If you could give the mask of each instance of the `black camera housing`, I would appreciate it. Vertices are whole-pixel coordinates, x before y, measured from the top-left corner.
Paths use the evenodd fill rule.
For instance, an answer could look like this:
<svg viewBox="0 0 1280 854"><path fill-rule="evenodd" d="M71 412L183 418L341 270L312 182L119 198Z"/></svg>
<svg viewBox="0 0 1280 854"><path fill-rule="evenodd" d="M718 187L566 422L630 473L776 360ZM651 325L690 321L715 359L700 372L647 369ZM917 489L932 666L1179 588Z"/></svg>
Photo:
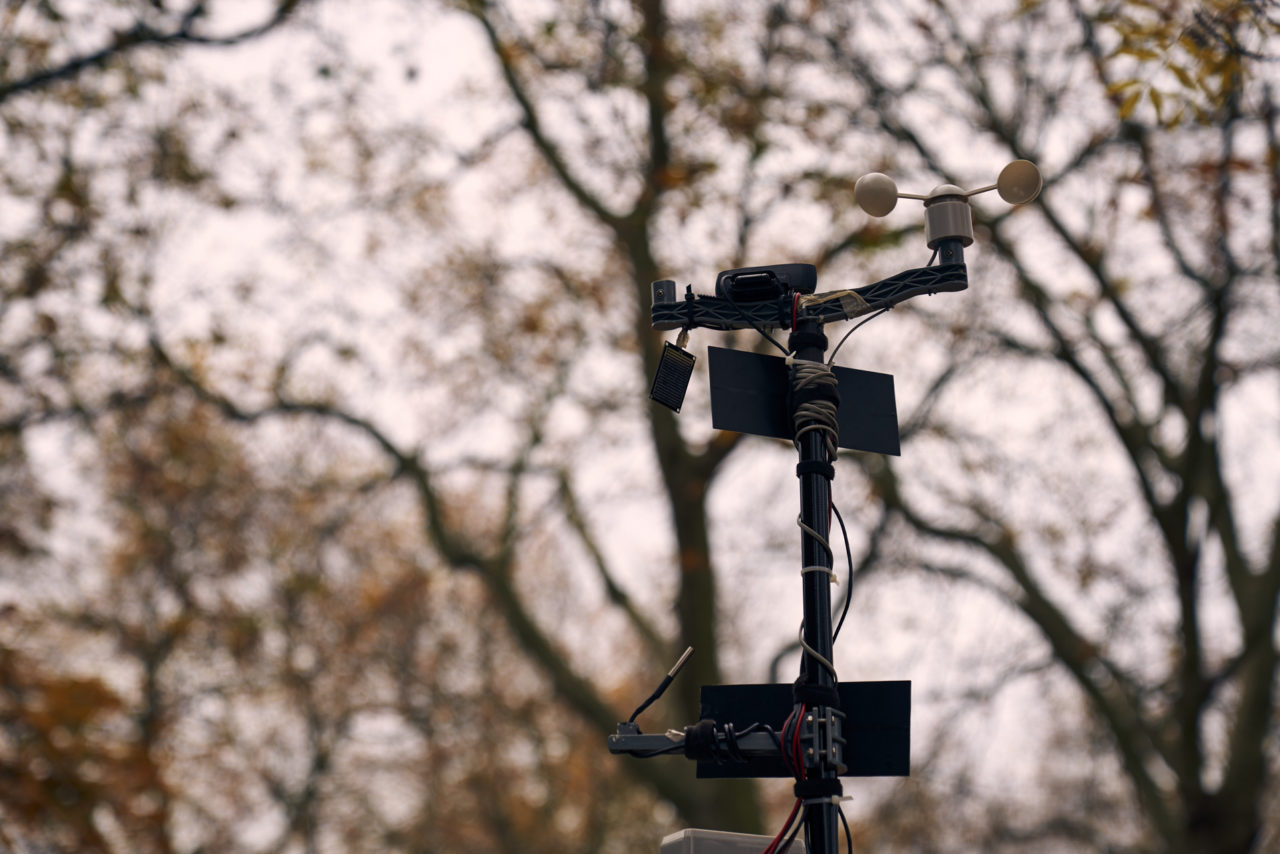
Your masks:
<svg viewBox="0 0 1280 854"><path fill-rule="evenodd" d="M760 302L779 298L793 293L812 294L816 288L817 273L815 265L796 263L740 268L719 272L715 287L716 296L741 303Z"/></svg>

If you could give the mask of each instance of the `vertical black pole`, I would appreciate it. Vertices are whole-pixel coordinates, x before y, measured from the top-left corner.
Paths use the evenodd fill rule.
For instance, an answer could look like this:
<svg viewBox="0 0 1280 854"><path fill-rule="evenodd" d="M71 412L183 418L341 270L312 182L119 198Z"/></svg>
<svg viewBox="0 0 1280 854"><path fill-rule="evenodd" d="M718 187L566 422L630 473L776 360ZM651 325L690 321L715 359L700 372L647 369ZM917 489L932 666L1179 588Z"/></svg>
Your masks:
<svg viewBox="0 0 1280 854"><path fill-rule="evenodd" d="M836 679L828 666L815 658L810 649L827 662L833 662L830 572L810 571L803 574L803 637L808 649L803 653L801 684L807 687L836 691ZM832 567L831 553L824 543L829 541L831 483L824 475L803 469L800 478L802 524L813 532L802 531L802 567ZM838 854L837 806L829 800L809 805L806 811L805 826L811 854ZM798 318L789 345L797 359L815 362L825 361L826 340L818 321ZM814 430L804 433L799 440L799 462L829 462L824 431ZM819 765L823 779L836 779L839 773L828 761ZM816 742L811 746L816 749L826 746Z"/></svg>

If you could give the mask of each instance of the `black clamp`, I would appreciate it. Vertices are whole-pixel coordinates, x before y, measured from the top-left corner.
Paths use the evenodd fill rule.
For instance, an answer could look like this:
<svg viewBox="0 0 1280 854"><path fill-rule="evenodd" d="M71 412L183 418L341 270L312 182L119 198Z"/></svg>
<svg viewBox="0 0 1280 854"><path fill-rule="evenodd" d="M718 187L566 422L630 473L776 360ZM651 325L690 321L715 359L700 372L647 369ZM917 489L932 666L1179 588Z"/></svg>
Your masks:
<svg viewBox="0 0 1280 854"><path fill-rule="evenodd" d="M793 353L798 353L802 348L815 347L824 352L828 345L828 338L821 332L793 331L788 339L788 346Z"/></svg>
<svg viewBox="0 0 1280 854"><path fill-rule="evenodd" d="M745 762L747 758L737 743L737 734L731 722L718 730L716 720L704 719L695 724L686 726L684 730L684 753L686 757L701 762L709 762L723 763L728 761Z"/></svg>
<svg viewBox="0 0 1280 854"><path fill-rule="evenodd" d="M841 705L840 696L835 685L828 686L806 683L798 680L793 686L793 698L796 704L802 704L810 707L825 706L839 709Z"/></svg>
<svg viewBox="0 0 1280 854"><path fill-rule="evenodd" d="M793 787L794 795L804 804L831 803L843 799L843 789L839 778L816 778L797 781Z"/></svg>
<svg viewBox="0 0 1280 854"><path fill-rule="evenodd" d="M829 462L821 460L806 460L797 464L796 469L797 477L802 477L806 474L818 474L829 481L834 479L835 473L834 466Z"/></svg>

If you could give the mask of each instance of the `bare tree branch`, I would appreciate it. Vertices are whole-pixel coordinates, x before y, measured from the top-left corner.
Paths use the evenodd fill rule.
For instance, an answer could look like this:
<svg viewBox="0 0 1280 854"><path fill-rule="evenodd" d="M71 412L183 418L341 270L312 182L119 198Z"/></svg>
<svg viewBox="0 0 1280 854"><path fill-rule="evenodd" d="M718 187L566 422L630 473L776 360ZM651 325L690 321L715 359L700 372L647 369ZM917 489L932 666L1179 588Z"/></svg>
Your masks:
<svg viewBox="0 0 1280 854"><path fill-rule="evenodd" d="M237 45L264 35L282 24L302 5L311 0L279 0L271 15L261 23L226 35L211 35L198 31L206 10L205 0L198 0L187 9L176 26L168 30L160 30L140 20L132 28L114 33L109 43L95 50L72 57L56 66L39 70L15 80L0 82L0 103L13 96L39 90L60 82L76 78L87 70L103 68L118 59L142 48L187 45L210 47L224 47Z"/></svg>
<svg viewBox="0 0 1280 854"><path fill-rule="evenodd" d="M654 661L662 661L669 657L672 647L657 631L652 624L639 610L626 592L617 583L605 557L582 512L572 485L570 473L562 469L559 475L559 495L566 520L587 550L602 582L609 601L622 610L649 650Z"/></svg>
<svg viewBox="0 0 1280 854"><path fill-rule="evenodd" d="M1125 767L1153 820L1165 838L1176 838L1179 824L1153 776L1148 763L1154 748L1159 755L1159 742L1148 729L1134 699L1116 686L1108 688L1095 676L1094 664L1104 659L1099 646L1081 634L1035 579L1008 532L995 536L982 536L975 532L929 522L907 503L899 490L891 466L885 465L876 481L886 502L916 530L933 539L972 547L991 558L1008 573L1017 590L1013 603L1038 627L1060 661L1111 728Z"/></svg>
<svg viewBox="0 0 1280 854"><path fill-rule="evenodd" d="M1263 86L1262 124L1267 142L1267 150L1272 153L1268 160L1268 170L1270 197L1271 262L1276 270L1280 270L1280 155L1280 115L1276 109L1275 93L1270 86Z"/></svg>
<svg viewBox="0 0 1280 854"><path fill-rule="evenodd" d="M258 409L244 409L206 385L171 358L155 333L150 343L156 358L201 399L212 404L232 420L250 423L265 419L291 415L317 416L347 425L371 439L393 462L393 477L406 477L412 483L425 515L424 525L430 540L447 564L456 569L474 571L484 582L507 627L528 657L539 665L555 687L555 693L601 735L613 734L620 716L602 698L593 685L573 671L566 658L534 618L517 592L512 573L515 553L511 543L504 542L487 551L479 549L448 524L443 499L436 488L430 471L422 462L418 453L402 450L373 422L327 403L280 400ZM625 765L629 773L649 785L687 814L696 814L698 798L684 775L673 774L659 764L638 762Z"/></svg>
<svg viewBox="0 0 1280 854"><path fill-rule="evenodd" d="M516 58L500 34L494 21L494 5L486 0L479 0L468 5L467 9L483 28L495 58L499 63L503 78L523 117L523 125L535 147L556 176L561 186L580 204L600 221L613 228L617 227L620 217L612 211L576 177L558 147L547 134L541 115L516 66Z"/></svg>

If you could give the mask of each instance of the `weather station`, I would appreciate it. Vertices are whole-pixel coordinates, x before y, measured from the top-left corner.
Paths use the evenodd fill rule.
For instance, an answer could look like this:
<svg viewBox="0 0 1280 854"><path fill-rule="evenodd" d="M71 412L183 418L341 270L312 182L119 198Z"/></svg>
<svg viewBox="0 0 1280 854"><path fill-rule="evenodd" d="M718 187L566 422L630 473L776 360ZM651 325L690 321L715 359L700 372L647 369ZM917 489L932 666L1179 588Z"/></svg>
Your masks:
<svg viewBox="0 0 1280 854"><path fill-rule="evenodd" d="M899 455L900 445L892 375L834 366L835 354L853 330L916 295L961 291L969 287L963 249L974 242L970 197L992 190L1013 206L1034 201L1043 186L1038 167L1022 159L1006 165L994 184L967 191L945 183L924 196L899 192L893 179L881 173L865 174L855 185L855 202L871 216L886 216L901 197L924 202L926 244L934 252L928 263L863 287L818 293L815 266L792 263L727 270L718 274L713 295L696 295L690 285L681 296L672 280L653 282L652 327L659 330L680 330L675 344L667 342L649 396L678 413L696 360L685 348L692 329L755 330L785 355L779 356L708 347L712 425L717 429L791 440L799 453L802 606L800 673L795 683L702 686L700 720L679 730L644 734L635 719L663 694L693 651L688 649L655 690L607 742L610 752L644 759L678 753L696 762L698 778L787 777L794 779L795 805L775 837L687 829L662 841L661 854L782 854L790 849L802 831L805 849L813 854L838 854L840 825L850 854L853 840L841 809L844 777L908 776L910 765L910 681L841 682L835 670L834 645L849 608L849 595L839 616L832 613L831 584L838 582L829 535L833 506L831 488L839 449ZM826 325L861 318L827 355ZM770 332L790 330L785 348Z"/></svg>

